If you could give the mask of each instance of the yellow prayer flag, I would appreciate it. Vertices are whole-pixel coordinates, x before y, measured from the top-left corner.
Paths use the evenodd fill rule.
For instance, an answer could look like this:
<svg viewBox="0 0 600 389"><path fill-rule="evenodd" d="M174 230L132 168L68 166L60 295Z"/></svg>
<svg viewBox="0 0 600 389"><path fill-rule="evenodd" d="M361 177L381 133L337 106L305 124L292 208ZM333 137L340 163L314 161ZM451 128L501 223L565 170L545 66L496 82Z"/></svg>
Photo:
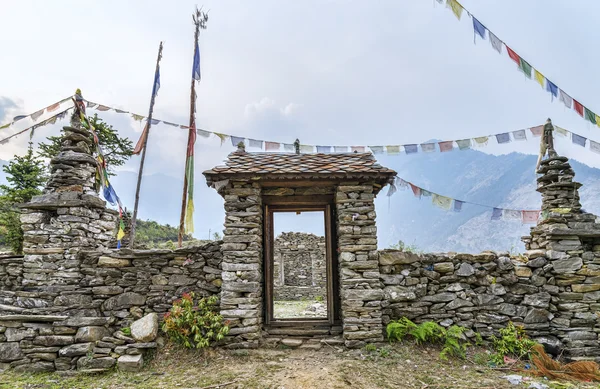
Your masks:
<svg viewBox="0 0 600 389"><path fill-rule="evenodd" d="M388 145L387 147L386 145L387 154L390 155L396 155L400 153L400 146L393 145L395 146Z"/></svg>
<svg viewBox="0 0 600 389"><path fill-rule="evenodd" d="M214 132L213 133L221 139L221 147L224 144L229 137L230 136L225 134Z"/></svg>
<svg viewBox="0 0 600 389"><path fill-rule="evenodd" d="M461 4L456 0L447 0L447 6L451 8L452 11L457 18L459 21L460 19L462 14L463 8Z"/></svg>
<svg viewBox="0 0 600 389"><path fill-rule="evenodd" d="M122 239L125 235L125 234L122 228L119 228L117 235L117 240L122 240Z"/></svg>
<svg viewBox="0 0 600 389"><path fill-rule="evenodd" d="M452 199L448 197L433 193L432 198L432 203L440 208L445 209L443 210L448 210L451 208L452 204Z"/></svg>
<svg viewBox="0 0 600 389"><path fill-rule="evenodd" d="M544 82L545 78L539 71L535 70L535 80L540 84L543 89L544 87Z"/></svg>
<svg viewBox="0 0 600 389"><path fill-rule="evenodd" d="M189 199L187 206L186 212L184 229L186 234L190 234L194 232L193 213L194 215L194 204L193 199Z"/></svg>
<svg viewBox="0 0 600 389"><path fill-rule="evenodd" d="M490 139L486 136L484 137L479 137L473 138L476 143L477 146L483 146L487 145L488 139Z"/></svg>
<svg viewBox="0 0 600 389"><path fill-rule="evenodd" d="M595 113L595 118L597 126L600 127L600 116L596 114Z"/></svg>
<svg viewBox="0 0 600 389"><path fill-rule="evenodd" d="M568 131L567 130L563 128L558 126L554 126L554 127L558 134L559 134L566 137L568 135Z"/></svg>

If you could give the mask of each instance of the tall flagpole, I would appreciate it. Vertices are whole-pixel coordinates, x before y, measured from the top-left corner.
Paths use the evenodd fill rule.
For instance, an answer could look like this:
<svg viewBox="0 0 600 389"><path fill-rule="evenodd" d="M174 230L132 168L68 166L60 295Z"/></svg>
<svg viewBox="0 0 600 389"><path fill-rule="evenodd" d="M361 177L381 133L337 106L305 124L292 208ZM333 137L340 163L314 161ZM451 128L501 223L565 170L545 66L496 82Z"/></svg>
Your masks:
<svg viewBox="0 0 600 389"><path fill-rule="evenodd" d="M134 245L139 198L141 184L144 164L146 155L148 137L152 121L153 110L156 96L160 85L160 69L159 65L162 57L163 43L161 40L159 47L157 59L151 99L146 126L141 135L143 139L141 144L136 145L136 149L140 146L142 147L140 164L137 181L133 214L130 235L129 247L133 249Z"/></svg>
<svg viewBox="0 0 600 389"><path fill-rule="evenodd" d="M200 29L206 29L206 23L208 19L208 15L197 8L192 17L195 25L194 44L194 55L191 84L190 105L190 113L188 139L186 153L185 169L179 230L178 237L178 247L182 247L183 235L187 226L190 232L193 232L192 222L192 218L188 215L193 215L193 191L194 169L194 161L193 156L196 137L195 112L196 112L196 94L195 87L196 81L200 81L200 62L198 42ZM186 226L186 213L188 216L188 225Z"/></svg>

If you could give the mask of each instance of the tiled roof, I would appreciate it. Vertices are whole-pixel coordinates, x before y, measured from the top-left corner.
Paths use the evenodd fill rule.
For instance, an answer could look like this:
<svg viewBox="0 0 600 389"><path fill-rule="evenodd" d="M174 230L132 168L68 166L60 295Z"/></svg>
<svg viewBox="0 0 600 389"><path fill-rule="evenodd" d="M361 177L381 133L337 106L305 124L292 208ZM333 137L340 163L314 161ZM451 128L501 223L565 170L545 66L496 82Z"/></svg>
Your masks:
<svg viewBox="0 0 600 389"><path fill-rule="evenodd" d="M396 172L378 164L371 153L324 153L306 154L284 153L251 153L235 151L229 155L224 166L218 166L204 172L204 176L252 175L256 176L265 175L309 175L313 176L328 175L377 175L394 176Z"/></svg>

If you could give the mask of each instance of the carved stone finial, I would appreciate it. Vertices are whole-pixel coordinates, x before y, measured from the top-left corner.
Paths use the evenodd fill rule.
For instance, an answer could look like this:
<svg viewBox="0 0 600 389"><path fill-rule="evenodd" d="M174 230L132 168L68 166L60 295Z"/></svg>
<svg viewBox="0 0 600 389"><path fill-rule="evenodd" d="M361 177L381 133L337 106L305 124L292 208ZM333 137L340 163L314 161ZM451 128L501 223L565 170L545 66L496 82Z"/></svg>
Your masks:
<svg viewBox="0 0 600 389"><path fill-rule="evenodd" d="M237 145L237 152L245 153L246 151L245 147L245 143L242 141L240 141Z"/></svg>
<svg viewBox="0 0 600 389"><path fill-rule="evenodd" d="M299 139L296 139L294 143L295 151L296 154L300 154L300 143Z"/></svg>

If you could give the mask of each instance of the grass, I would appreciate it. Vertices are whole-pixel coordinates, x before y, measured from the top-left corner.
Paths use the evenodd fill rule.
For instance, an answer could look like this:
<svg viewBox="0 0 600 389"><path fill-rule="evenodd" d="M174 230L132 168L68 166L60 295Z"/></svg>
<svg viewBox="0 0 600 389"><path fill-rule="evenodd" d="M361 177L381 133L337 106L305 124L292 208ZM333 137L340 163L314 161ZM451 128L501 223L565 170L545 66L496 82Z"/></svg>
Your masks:
<svg viewBox="0 0 600 389"><path fill-rule="evenodd" d="M320 351L297 349L221 350L183 350L169 345L158 352L156 357L141 373L124 373L115 370L101 375L87 375L63 376L56 374L17 374L10 371L0 375L0 388L52 389L65 388L93 389L150 388L200 388L236 381L223 389L306 388L331 388L335 389L352 388L377 389L381 388L456 389L505 389L528 388L530 381L521 386L513 386L501 376L509 374L527 375L520 372L493 370L484 363L485 350L476 347L470 350L466 361L451 358L447 363L439 358L440 348L418 346L406 343L363 348L359 350L344 350L326 345ZM597 385L578 383L567 386L534 378L538 382L544 382L552 388L597 388Z"/></svg>

